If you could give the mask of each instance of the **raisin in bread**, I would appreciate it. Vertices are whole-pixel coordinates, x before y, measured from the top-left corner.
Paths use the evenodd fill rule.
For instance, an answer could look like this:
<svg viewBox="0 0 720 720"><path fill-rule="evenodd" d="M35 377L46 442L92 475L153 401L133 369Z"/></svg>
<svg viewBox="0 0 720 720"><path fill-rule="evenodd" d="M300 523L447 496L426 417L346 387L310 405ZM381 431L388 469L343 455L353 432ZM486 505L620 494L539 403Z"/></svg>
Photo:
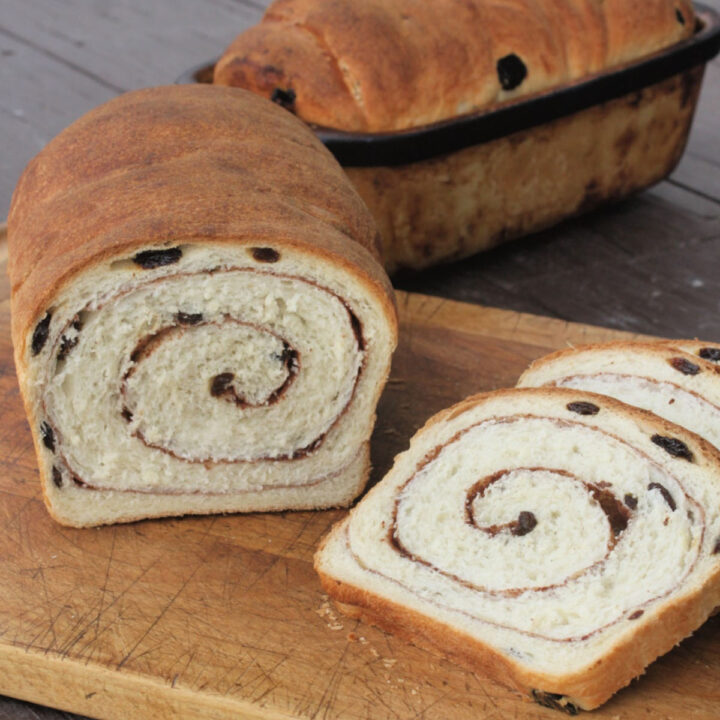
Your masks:
<svg viewBox="0 0 720 720"><path fill-rule="evenodd" d="M475 396L431 418L412 440L409 449L397 457L391 472L326 536L314 560L323 585L345 613L362 618L423 646L440 652L519 691L535 701L570 711L595 708L704 622L720 599L720 455L710 444L682 428L610 398L568 389L516 389Z"/></svg>
<svg viewBox="0 0 720 720"><path fill-rule="evenodd" d="M693 6L689 0L645 0L639 4L621 0L446 0L442 2L418 2L414 0L277 0L270 5L260 23L237 36L215 67L214 83L247 88L288 107L308 122L348 131L383 132L429 124L563 84L649 54L689 37L694 29Z"/></svg>
<svg viewBox="0 0 720 720"><path fill-rule="evenodd" d="M304 124L268 101L238 89L175 86L128 93L92 111L54 139L28 166L15 192L9 218L9 270L12 286L12 331L18 377L36 447L45 497L52 515L63 524L82 526L173 514L347 506L365 485L369 469L368 442L397 334L393 292L377 258L375 223L337 164Z"/></svg>
<svg viewBox="0 0 720 720"><path fill-rule="evenodd" d="M713 350L712 345L695 341L664 341L660 342L616 342L575 347L559 351L535 361L523 374L517 383L518 387L565 387L604 394L649 411L672 422L679 424L700 435L720 449L720 372L717 366L703 357Z"/></svg>

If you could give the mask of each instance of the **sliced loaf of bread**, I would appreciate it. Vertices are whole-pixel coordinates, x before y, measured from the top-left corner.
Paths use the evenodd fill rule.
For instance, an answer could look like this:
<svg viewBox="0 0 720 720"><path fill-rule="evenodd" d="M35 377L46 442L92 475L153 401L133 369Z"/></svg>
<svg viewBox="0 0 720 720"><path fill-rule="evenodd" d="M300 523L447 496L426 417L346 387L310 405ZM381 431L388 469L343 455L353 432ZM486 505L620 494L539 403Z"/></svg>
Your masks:
<svg viewBox="0 0 720 720"><path fill-rule="evenodd" d="M130 92L90 112L54 139L28 166L15 192L9 218L9 272L12 284L12 329L17 371L38 456L45 498L54 517L67 525L85 526L164 515L347 506L365 485L369 470L369 443L378 399L388 371L397 331L393 292L378 259L376 225L337 163L301 121L269 102L241 89L175 86Z"/></svg>
<svg viewBox="0 0 720 720"><path fill-rule="evenodd" d="M720 453L706 441L653 415L610 398L571 389L512 389L475 396L431 418L412 440L409 450L398 456L391 471L325 539L314 558L323 586L343 610L490 676L539 703L570 712L597 707L644 670L647 665L701 625L720 601Z"/></svg>

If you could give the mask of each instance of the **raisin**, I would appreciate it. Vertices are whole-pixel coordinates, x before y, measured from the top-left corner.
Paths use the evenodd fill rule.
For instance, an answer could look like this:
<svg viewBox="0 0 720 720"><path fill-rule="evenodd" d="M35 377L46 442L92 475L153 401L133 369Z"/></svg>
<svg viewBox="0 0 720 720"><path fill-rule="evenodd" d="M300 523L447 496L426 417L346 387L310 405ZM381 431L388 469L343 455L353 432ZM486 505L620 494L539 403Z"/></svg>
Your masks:
<svg viewBox="0 0 720 720"><path fill-rule="evenodd" d="M128 422L131 422L133 418L133 414L127 407L123 407L122 411L121 412L122 417Z"/></svg>
<svg viewBox="0 0 720 720"><path fill-rule="evenodd" d="M43 444L52 452L56 451L55 450L55 439L54 432L52 428L47 422L43 421L41 424L41 432L43 440Z"/></svg>
<svg viewBox="0 0 720 720"><path fill-rule="evenodd" d="M252 256L257 262L268 263L276 263L280 258L279 252L272 248L266 247L255 247L251 249Z"/></svg>
<svg viewBox="0 0 720 720"><path fill-rule="evenodd" d="M631 620L635 620L639 618L644 614L644 610L640 609L641 610L637 610L630 615L629 618Z"/></svg>
<svg viewBox="0 0 720 720"><path fill-rule="evenodd" d="M686 21L684 16L682 12L678 9L676 8L675 12L677 21L682 25L685 25Z"/></svg>
<svg viewBox="0 0 720 720"><path fill-rule="evenodd" d="M512 53L503 57L497 61L497 72L500 83L503 89L507 91L517 88L524 80L527 76L527 69L524 63L516 54Z"/></svg>
<svg viewBox="0 0 720 720"><path fill-rule="evenodd" d="M582 415L589 416L598 414L600 410L598 406L592 403L583 401L578 401L576 402L571 402L566 406L569 411Z"/></svg>
<svg viewBox="0 0 720 720"><path fill-rule="evenodd" d="M686 375L697 375L700 371L700 367L696 364L684 358L678 357L674 357L668 361L673 368Z"/></svg>
<svg viewBox="0 0 720 720"><path fill-rule="evenodd" d="M600 506L607 518L614 537L618 537L626 529L629 518L629 514L613 493L605 489L598 488L597 486L590 485L589 487L594 499Z"/></svg>
<svg viewBox="0 0 720 720"><path fill-rule="evenodd" d="M651 482L648 486L648 490L656 489L660 491L665 501L673 512L676 510L676 504L673 497L669 491L664 486L659 483Z"/></svg>
<svg viewBox="0 0 720 720"><path fill-rule="evenodd" d="M567 700L566 696L561 694L545 692L533 689L532 694L533 700L539 705L564 712L570 715L574 716L579 714L579 710L577 706Z"/></svg>
<svg viewBox="0 0 720 720"><path fill-rule="evenodd" d="M57 466L53 466L52 471L52 476L54 484L57 488L61 488L63 484L62 475L60 471Z"/></svg>
<svg viewBox="0 0 720 720"><path fill-rule="evenodd" d="M707 347L699 350L698 355L703 359L708 360L712 362L720 362L720 348L715 348Z"/></svg>
<svg viewBox="0 0 720 720"><path fill-rule="evenodd" d="M31 344L32 354L34 356L38 355L46 344L49 334L49 328L52 315L48 311L45 316L37 325L34 331Z"/></svg>
<svg viewBox="0 0 720 720"><path fill-rule="evenodd" d="M517 521L511 529L511 533L516 536L523 536L531 532L537 526L537 520L534 514L528 511L520 511Z"/></svg>
<svg viewBox="0 0 720 720"><path fill-rule="evenodd" d="M294 90L290 88L284 89L277 86L272 92L270 100L290 111L294 111L294 104L297 96Z"/></svg>
<svg viewBox="0 0 720 720"><path fill-rule="evenodd" d="M720 554L720 536L719 536L716 541L712 554Z"/></svg>
<svg viewBox="0 0 720 720"><path fill-rule="evenodd" d="M210 392L213 397L219 397L224 393L234 380L234 374L227 372L214 376L211 381Z"/></svg>
<svg viewBox="0 0 720 720"><path fill-rule="evenodd" d="M77 345L79 341L79 337L69 338L63 335L61 339L60 348L58 352L57 358L58 362L65 360L70 351Z"/></svg>
<svg viewBox="0 0 720 720"><path fill-rule="evenodd" d="M638 501L636 497L629 493L624 495L624 501L627 507L632 510L636 509L638 505Z"/></svg>
<svg viewBox="0 0 720 720"><path fill-rule="evenodd" d="M178 247L161 250L149 250L138 253L133 257L133 261L144 269L152 269L178 262L182 256L182 250Z"/></svg>
<svg viewBox="0 0 720 720"><path fill-rule="evenodd" d="M177 322L182 325L195 325L203 321L203 313L186 313L179 311L175 317Z"/></svg>
<svg viewBox="0 0 720 720"><path fill-rule="evenodd" d="M693 461L694 457L687 445L679 439L656 434L651 437L652 442L662 448L672 456L684 459L691 462Z"/></svg>

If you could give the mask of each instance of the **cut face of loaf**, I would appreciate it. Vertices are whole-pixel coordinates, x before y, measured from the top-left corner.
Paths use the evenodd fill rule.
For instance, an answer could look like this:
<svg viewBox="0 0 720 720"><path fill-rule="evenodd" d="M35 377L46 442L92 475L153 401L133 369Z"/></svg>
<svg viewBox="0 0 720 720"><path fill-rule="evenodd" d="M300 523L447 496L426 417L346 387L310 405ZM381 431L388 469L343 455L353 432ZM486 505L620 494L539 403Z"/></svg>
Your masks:
<svg viewBox="0 0 720 720"><path fill-rule="evenodd" d="M301 123L266 101L243 92L213 88L165 88L129 94L99 109L60 136L33 161L17 190L10 219L10 271L13 282L13 331L18 374L38 454L45 496L52 514L63 523L82 526L173 514L347 506L365 485L369 469L368 442L397 334L390 286L374 255L374 225L332 158ZM74 221L71 237L57 232ZM77 168L72 178L58 164ZM99 156L115 144L115 157ZM38 266L29 260L42 249Z"/></svg>
<svg viewBox="0 0 720 720"><path fill-rule="evenodd" d="M697 341L665 341L656 343L620 342L576 347L554 353L535 361L520 377L517 387L565 387L604 394L649 411L672 422L679 424L700 435L720 449L720 371L712 358L720 359L720 349L711 344Z"/></svg>
<svg viewBox="0 0 720 720"><path fill-rule="evenodd" d="M409 450L398 456L392 470L325 539L314 560L323 585L344 610L489 675L539 703L571 712L597 707L705 621L720 598L720 454L705 441L683 429L612 399L578 391L552 388L501 391L471 398L435 416L413 438Z"/></svg>

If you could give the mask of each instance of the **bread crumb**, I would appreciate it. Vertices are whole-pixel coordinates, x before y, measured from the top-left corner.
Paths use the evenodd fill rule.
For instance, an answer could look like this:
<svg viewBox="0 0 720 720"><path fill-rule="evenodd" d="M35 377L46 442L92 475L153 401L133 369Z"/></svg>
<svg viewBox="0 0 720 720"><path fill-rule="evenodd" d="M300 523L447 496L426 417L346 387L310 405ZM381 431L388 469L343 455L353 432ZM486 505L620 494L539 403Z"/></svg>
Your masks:
<svg viewBox="0 0 720 720"><path fill-rule="evenodd" d="M358 637L354 632L350 632L347 636L347 640L350 642L356 642L358 641Z"/></svg>
<svg viewBox="0 0 720 720"><path fill-rule="evenodd" d="M315 613L322 618L326 620L329 630L342 630L344 627L343 623L340 621L327 600L324 600L319 609L315 609Z"/></svg>

